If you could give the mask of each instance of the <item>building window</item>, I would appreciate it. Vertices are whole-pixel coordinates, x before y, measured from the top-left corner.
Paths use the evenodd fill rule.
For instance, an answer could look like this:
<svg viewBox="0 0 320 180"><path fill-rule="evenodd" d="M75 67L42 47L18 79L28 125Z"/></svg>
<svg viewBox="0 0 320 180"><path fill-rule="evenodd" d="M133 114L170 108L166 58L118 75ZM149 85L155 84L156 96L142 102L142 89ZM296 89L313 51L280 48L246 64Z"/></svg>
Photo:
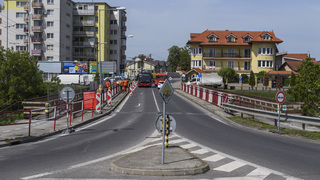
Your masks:
<svg viewBox="0 0 320 180"><path fill-rule="evenodd" d="M201 60L191 60L191 68L198 68L202 67L202 65Z"/></svg>
<svg viewBox="0 0 320 180"><path fill-rule="evenodd" d="M217 42L217 37L213 35L212 35L208 37L208 41L211 42Z"/></svg>
<svg viewBox="0 0 320 180"><path fill-rule="evenodd" d="M54 38L54 34L52 33L47 33L47 39L53 39Z"/></svg>
<svg viewBox="0 0 320 180"><path fill-rule="evenodd" d="M23 29L28 27L27 24L16 24L16 29Z"/></svg>
<svg viewBox="0 0 320 180"><path fill-rule="evenodd" d="M20 40L27 39L27 36L25 35L16 35L16 40Z"/></svg>
<svg viewBox="0 0 320 180"><path fill-rule="evenodd" d="M117 34L117 30L110 30L110 34Z"/></svg>
<svg viewBox="0 0 320 180"><path fill-rule="evenodd" d="M110 50L110 55L115 54L117 54L117 50Z"/></svg>
<svg viewBox="0 0 320 180"><path fill-rule="evenodd" d="M263 40L270 40L270 35L268 34L264 34L262 37Z"/></svg>
<svg viewBox="0 0 320 180"><path fill-rule="evenodd" d="M235 42L235 37L233 35L229 35L231 36L227 37L227 42Z"/></svg>
<svg viewBox="0 0 320 180"><path fill-rule="evenodd" d="M117 40L110 40L110 44L117 44Z"/></svg>
<svg viewBox="0 0 320 180"><path fill-rule="evenodd" d="M195 48L191 48L192 54L193 55L202 55L202 48L201 47L197 47Z"/></svg>
<svg viewBox="0 0 320 180"><path fill-rule="evenodd" d="M209 48L209 57L215 57L216 55L216 48Z"/></svg>
<svg viewBox="0 0 320 180"><path fill-rule="evenodd" d="M53 61L53 56L47 56L47 61Z"/></svg>
<svg viewBox="0 0 320 180"><path fill-rule="evenodd" d="M258 68L273 68L273 61L271 60L258 60Z"/></svg>
<svg viewBox="0 0 320 180"><path fill-rule="evenodd" d="M17 1L16 3L16 7L23 7L23 6L28 4L28 2Z"/></svg>
<svg viewBox="0 0 320 180"><path fill-rule="evenodd" d="M231 60L229 60L228 63L228 67L234 68L235 61Z"/></svg>
<svg viewBox="0 0 320 180"><path fill-rule="evenodd" d="M273 55L273 48L265 47L262 47L258 48L258 55Z"/></svg>
<svg viewBox="0 0 320 180"><path fill-rule="evenodd" d="M250 58L251 56L251 49L244 49L244 57L246 58Z"/></svg>
<svg viewBox="0 0 320 180"><path fill-rule="evenodd" d="M16 46L16 51L26 51L27 49L27 47L25 46Z"/></svg>
<svg viewBox="0 0 320 180"><path fill-rule="evenodd" d="M250 36L246 36L245 38L244 36L244 40L243 38L244 42L248 42L252 39L251 38Z"/></svg>
<svg viewBox="0 0 320 180"><path fill-rule="evenodd" d="M210 60L208 65L207 68L209 70L215 70L216 68L216 61L212 60Z"/></svg>
<svg viewBox="0 0 320 180"><path fill-rule="evenodd" d="M47 4L54 4L54 0L47 0Z"/></svg>
<svg viewBox="0 0 320 180"><path fill-rule="evenodd" d="M117 24L117 20L110 20L110 24L118 25Z"/></svg>
<svg viewBox="0 0 320 180"><path fill-rule="evenodd" d="M227 57L235 57L235 49L233 48L228 48L227 51Z"/></svg>
<svg viewBox="0 0 320 180"><path fill-rule="evenodd" d="M16 14L16 18L23 18L27 16L27 13L17 12Z"/></svg>
<svg viewBox="0 0 320 180"><path fill-rule="evenodd" d="M54 22L52 21L47 21L47 27L53 27L54 26Z"/></svg>
<svg viewBox="0 0 320 180"><path fill-rule="evenodd" d="M251 70L251 62L249 61L244 61L244 70Z"/></svg>
<svg viewBox="0 0 320 180"><path fill-rule="evenodd" d="M47 45L47 50L50 50L48 51L53 50L54 46L52 45Z"/></svg>
<svg viewBox="0 0 320 180"><path fill-rule="evenodd" d="M54 15L54 10L50 9L47 10L47 15Z"/></svg>

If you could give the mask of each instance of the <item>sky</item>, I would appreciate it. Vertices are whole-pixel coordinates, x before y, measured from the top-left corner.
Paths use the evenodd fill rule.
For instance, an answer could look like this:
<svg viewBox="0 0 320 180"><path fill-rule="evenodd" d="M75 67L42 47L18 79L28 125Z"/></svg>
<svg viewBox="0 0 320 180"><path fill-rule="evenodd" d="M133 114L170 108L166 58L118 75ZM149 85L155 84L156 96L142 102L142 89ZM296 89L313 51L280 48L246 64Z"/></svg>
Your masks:
<svg viewBox="0 0 320 180"><path fill-rule="evenodd" d="M127 49L126 51L127 59L131 59L140 54L150 55L157 60L166 60L168 56L168 49L174 45L184 47L190 38L190 33L200 33L206 30L231 30L254 31L274 31L275 35L284 42L278 45L279 52L284 51L290 53L306 53L310 52L311 57L320 60L320 0L213 0L76 0L73 2L105 2L112 6L119 6L126 7L127 17L127 30L126 35L132 35L135 37L127 39ZM0 0L2 5L4 0Z"/></svg>
<svg viewBox="0 0 320 180"><path fill-rule="evenodd" d="M274 31L275 35L284 42L278 45L279 52L284 51L290 53L306 53L310 52L310 56L320 60L320 0L270 0L266 1L262 0L105 0L111 6L122 6L126 7L127 17L127 35L134 35L134 38L127 38L127 59L143 54L147 55L151 54L156 60L166 60L168 56L168 49L174 45L184 47L190 38L190 33L200 33L206 30L228 30L261 31Z"/></svg>

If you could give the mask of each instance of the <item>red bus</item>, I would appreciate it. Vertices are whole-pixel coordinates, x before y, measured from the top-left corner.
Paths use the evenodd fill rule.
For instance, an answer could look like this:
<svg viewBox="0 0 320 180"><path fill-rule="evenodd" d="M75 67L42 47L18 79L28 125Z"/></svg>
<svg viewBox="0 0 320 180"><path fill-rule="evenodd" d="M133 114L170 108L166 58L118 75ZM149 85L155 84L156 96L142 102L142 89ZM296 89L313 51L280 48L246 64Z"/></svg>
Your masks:
<svg viewBox="0 0 320 180"><path fill-rule="evenodd" d="M157 73L155 76L155 86L157 86L159 81L165 81L167 79L167 75L164 73Z"/></svg>
<svg viewBox="0 0 320 180"><path fill-rule="evenodd" d="M140 74L139 72L138 79L138 85L139 87L144 86L146 86L151 87L152 85L152 79L153 77L151 73L147 72L141 72Z"/></svg>

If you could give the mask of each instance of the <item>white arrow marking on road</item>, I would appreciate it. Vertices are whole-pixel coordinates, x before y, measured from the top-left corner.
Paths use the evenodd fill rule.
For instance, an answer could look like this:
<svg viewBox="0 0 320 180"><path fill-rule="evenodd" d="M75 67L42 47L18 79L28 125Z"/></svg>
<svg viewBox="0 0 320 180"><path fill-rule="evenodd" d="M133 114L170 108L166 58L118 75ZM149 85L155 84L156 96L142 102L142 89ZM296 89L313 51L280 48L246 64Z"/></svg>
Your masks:
<svg viewBox="0 0 320 180"><path fill-rule="evenodd" d="M135 107L139 107L141 105L140 102L137 106L133 106Z"/></svg>

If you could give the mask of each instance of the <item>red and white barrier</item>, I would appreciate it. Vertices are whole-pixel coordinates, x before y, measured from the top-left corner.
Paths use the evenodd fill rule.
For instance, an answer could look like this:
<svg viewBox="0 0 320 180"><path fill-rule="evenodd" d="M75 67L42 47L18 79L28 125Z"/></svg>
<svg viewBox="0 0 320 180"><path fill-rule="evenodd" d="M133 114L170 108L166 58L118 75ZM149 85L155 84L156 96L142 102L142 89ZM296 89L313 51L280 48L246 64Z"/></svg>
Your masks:
<svg viewBox="0 0 320 180"><path fill-rule="evenodd" d="M107 94L107 105L110 106L111 106L112 98L111 91L109 90Z"/></svg>
<svg viewBox="0 0 320 180"><path fill-rule="evenodd" d="M96 95L95 102L95 109L97 113L100 113L101 109L101 94L97 93Z"/></svg>

